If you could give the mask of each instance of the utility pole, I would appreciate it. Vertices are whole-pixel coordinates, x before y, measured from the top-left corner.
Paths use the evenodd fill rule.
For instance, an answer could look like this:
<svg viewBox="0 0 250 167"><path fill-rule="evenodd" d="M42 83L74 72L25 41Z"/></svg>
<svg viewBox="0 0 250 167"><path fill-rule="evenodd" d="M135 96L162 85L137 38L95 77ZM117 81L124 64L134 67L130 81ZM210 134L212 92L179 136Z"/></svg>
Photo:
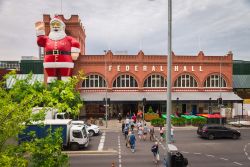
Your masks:
<svg viewBox="0 0 250 167"><path fill-rule="evenodd" d="M169 144L171 144L170 138L171 124L170 115L172 106L171 95L171 76L172 58L172 0L168 0L168 52L167 69L167 103L166 120L166 143L167 151L166 155L167 155L166 159L169 167L171 167L171 156L169 146Z"/></svg>

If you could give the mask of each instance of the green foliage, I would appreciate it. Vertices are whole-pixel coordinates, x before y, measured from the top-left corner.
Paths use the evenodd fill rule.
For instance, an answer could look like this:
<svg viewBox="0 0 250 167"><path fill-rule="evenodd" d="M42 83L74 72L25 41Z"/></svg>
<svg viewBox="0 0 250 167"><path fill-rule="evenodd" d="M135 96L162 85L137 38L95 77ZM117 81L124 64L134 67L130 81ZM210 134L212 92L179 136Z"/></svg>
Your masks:
<svg viewBox="0 0 250 167"><path fill-rule="evenodd" d="M33 167L65 167L69 166L68 161L68 157L67 155L62 153L61 150L62 144L63 142L61 136L62 129L58 128L54 133L48 133L48 136L40 139L36 138L31 142L27 142L22 144L22 146L26 151L30 153L31 157L30 158L30 165Z"/></svg>
<svg viewBox="0 0 250 167"><path fill-rule="evenodd" d="M207 118L201 117L195 117L197 118L192 118L192 120L191 121L193 126L198 126L204 124L208 123L207 122Z"/></svg>
<svg viewBox="0 0 250 167"><path fill-rule="evenodd" d="M10 90L6 89L4 80L0 82L0 148L0 167L11 167L16 166L20 167L25 166L64 166L58 162L60 161L67 165L67 156L61 154L61 147L60 140L52 140L53 137L48 136L48 138L36 140L25 145L16 146L15 142L9 143L9 139L15 139L18 134L24 129L26 124L33 120L39 120L44 118L44 113L40 113L32 117L31 118L32 108L36 106L47 107L52 107L56 108L60 111L65 111L73 115L77 115L83 104L80 98L80 95L76 88L77 83L82 79L82 74L73 78L68 82L57 81L47 86L41 82L30 83L32 77L32 73L28 77L20 80L16 80L16 82ZM16 78L15 71L4 77L6 79L10 77ZM34 161L38 161L40 165L36 165ZM44 164L38 160L44 160Z"/></svg>
<svg viewBox="0 0 250 167"><path fill-rule="evenodd" d="M179 118L177 117L173 117L175 118L171 118L171 124L174 126L185 126L185 119L180 117Z"/></svg>
<svg viewBox="0 0 250 167"><path fill-rule="evenodd" d="M165 119L161 118L157 118L153 119L149 122L151 122L151 125L156 126L164 126L165 122Z"/></svg>
<svg viewBox="0 0 250 167"><path fill-rule="evenodd" d="M154 113L152 107L150 106L147 112L148 113Z"/></svg>

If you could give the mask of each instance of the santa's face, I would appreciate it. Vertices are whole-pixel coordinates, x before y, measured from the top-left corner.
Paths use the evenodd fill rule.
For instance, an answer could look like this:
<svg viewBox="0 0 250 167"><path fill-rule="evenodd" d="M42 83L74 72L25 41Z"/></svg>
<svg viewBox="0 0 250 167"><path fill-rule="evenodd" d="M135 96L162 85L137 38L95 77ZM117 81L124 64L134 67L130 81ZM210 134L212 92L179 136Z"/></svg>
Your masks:
<svg viewBox="0 0 250 167"><path fill-rule="evenodd" d="M63 24L60 22L56 20L52 22L51 22L50 26L50 30L51 30L49 34L49 38L53 40L59 40L65 37L66 36L65 32L65 28Z"/></svg>

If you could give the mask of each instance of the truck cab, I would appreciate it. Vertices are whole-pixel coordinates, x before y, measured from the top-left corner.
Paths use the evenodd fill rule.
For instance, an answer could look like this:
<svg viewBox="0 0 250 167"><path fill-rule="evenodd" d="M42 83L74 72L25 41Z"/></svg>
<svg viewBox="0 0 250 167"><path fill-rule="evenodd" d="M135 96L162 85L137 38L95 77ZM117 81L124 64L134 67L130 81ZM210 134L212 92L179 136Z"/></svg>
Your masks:
<svg viewBox="0 0 250 167"><path fill-rule="evenodd" d="M81 147L87 147L89 143L89 137L86 129L85 126L81 125L72 125L72 127L70 129L70 149L73 150L77 150Z"/></svg>

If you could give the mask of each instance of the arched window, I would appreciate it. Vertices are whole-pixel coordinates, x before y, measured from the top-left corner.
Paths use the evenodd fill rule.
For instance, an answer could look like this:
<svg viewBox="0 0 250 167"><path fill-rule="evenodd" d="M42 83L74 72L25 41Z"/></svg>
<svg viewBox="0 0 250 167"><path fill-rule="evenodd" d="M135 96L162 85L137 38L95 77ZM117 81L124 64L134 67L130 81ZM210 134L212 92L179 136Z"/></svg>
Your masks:
<svg viewBox="0 0 250 167"><path fill-rule="evenodd" d="M91 87L96 88L101 88L106 87L106 83L102 76L98 75L94 74L96 75L91 75L87 76L87 78L83 81L82 86L82 87L89 88Z"/></svg>
<svg viewBox="0 0 250 167"><path fill-rule="evenodd" d="M144 87L167 87L167 83L166 79L162 76L158 74L154 74L150 76L144 81Z"/></svg>
<svg viewBox="0 0 250 167"><path fill-rule="evenodd" d="M174 85L174 87L197 87L197 85L198 85L196 80L195 80L193 76L186 74L179 76L175 82Z"/></svg>
<svg viewBox="0 0 250 167"><path fill-rule="evenodd" d="M225 80L222 76L221 78L220 75L214 74L216 75L211 75L207 77L206 81L204 83L204 87L217 87L215 88L222 87L227 87L227 85Z"/></svg>
<svg viewBox="0 0 250 167"><path fill-rule="evenodd" d="M120 77L119 75L113 83L113 87L119 88L120 87L138 87L137 81L135 80L133 76L127 75L120 75Z"/></svg>

